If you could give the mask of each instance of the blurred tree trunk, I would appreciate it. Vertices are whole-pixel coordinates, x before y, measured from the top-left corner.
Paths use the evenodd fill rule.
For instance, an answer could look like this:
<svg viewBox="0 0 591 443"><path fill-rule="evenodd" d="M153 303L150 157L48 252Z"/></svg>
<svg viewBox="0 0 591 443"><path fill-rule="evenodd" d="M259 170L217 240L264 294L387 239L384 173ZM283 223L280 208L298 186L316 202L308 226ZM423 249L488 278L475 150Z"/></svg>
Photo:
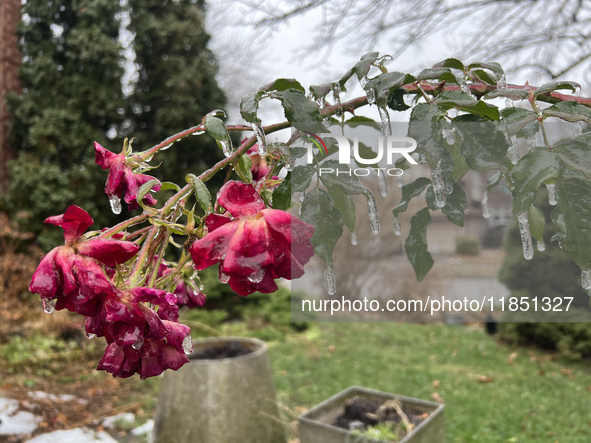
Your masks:
<svg viewBox="0 0 591 443"><path fill-rule="evenodd" d="M20 80L18 75L21 58L21 54L18 46L17 27L21 17L20 9L21 7L21 0L2 0L0 3L0 193L6 192L8 184L8 175L7 162L12 156L12 151L7 140L7 134L8 124L10 117L7 110L6 101L6 97L8 93L13 91L20 92L21 86Z"/></svg>

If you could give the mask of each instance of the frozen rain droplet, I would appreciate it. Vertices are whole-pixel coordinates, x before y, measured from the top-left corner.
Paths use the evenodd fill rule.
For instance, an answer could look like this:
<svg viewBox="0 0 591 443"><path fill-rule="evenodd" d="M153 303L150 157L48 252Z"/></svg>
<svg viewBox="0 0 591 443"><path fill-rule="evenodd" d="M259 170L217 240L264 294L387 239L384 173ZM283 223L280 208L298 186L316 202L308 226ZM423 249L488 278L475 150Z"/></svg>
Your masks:
<svg viewBox="0 0 591 443"><path fill-rule="evenodd" d="M120 198L115 195L109 197L109 200L111 208L113 213L118 215L122 212L122 207Z"/></svg>
<svg viewBox="0 0 591 443"><path fill-rule="evenodd" d="M378 179L379 183L380 193L383 197L387 197L388 195L388 189L386 180L385 173L384 171L378 169Z"/></svg>
<svg viewBox="0 0 591 443"><path fill-rule="evenodd" d="M132 344L132 348L136 350L138 350L143 346L144 342L144 341L143 337L139 337L141 338L137 340L137 341Z"/></svg>
<svg viewBox="0 0 591 443"><path fill-rule="evenodd" d="M489 192L485 191L482 197L481 204L482 202L482 207L483 217L486 219L490 218L491 215L488 203L488 193Z"/></svg>
<svg viewBox="0 0 591 443"><path fill-rule="evenodd" d="M392 135L392 129L391 127L389 114L386 108L384 107L378 107L378 109L381 121L381 131L383 136Z"/></svg>
<svg viewBox="0 0 591 443"><path fill-rule="evenodd" d="M369 105L370 104L375 104L376 102L376 94L375 89L371 88L370 88L366 90L366 92Z"/></svg>
<svg viewBox="0 0 591 443"><path fill-rule="evenodd" d="M380 232L380 228L378 212L377 205L374 195L369 191L364 193L364 194L367 199L368 209L371 229L374 234L378 234Z"/></svg>
<svg viewBox="0 0 591 443"><path fill-rule="evenodd" d="M453 193L454 185L453 186L453 181L444 181L444 186L445 194L449 194Z"/></svg>
<svg viewBox="0 0 591 443"><path fill-rule="evenodd" d="M222 145L222 149L224 154L226 157L230 157L233 153L233 146L231 141L229 140L220 140L220 144Z"/></svg>
<svg viewBox="0 0 591 443"><path fill-rule="evenodd" d="M454 145L456 140L456 132L454 127L449 128L451 129L442 129L442 135L443 137L446 141L448 145Z"/></svg>
<svg viewBox="0 0 591 443"><path fill-rule="evenodd" d="M512 164L515 165L518 163L519 159L519 154L517 137L513 134L510 138L510 144L508 149L507 154Z"/></svg>
<svg viewBox="0 0 591 443"><path fill-rule="evenodd" d="M42 301L43 309L45 313L50 314L54 311L55 307L56 301L55 299L43 299Z"/></svg>
<svg viewBox="0 0 591 443"><path fill-rule="evenodd" d="M528 152L537 145L536 144L536 136L537 135L533 134L527 137L527 146Z"/></svg>
<svg viewBox="0 0 591 443"><path fill-rule="evenodd" d="M222 272L220 272L219 279L221 283L225 284L229 282L230 276Z"/></svg>
<svg viewBox="0 0 591 443"><path fill-rule="evenodd" d="M393 216L393 220L394 232L397 236L401 235L401 224L397 216Z"/></svg>
<svg viewBox="0 0 591 443"><path fill-rule="evenodd" d="M402 188L404 185L404 183L401 175L400 175L396 177L397 182L397 186L400 188Z"/></svg>
<svg viewBox="0 0 591 443"><path fill-rule="evenodd" d="M333 296L336 292L336 288L334 275L333 268L332 264L327 267L327 268L324 273L324 276L326 284L326 289L328 294Z"/></svg>
<svg viewBox="0 0 591 443"><path fill-rule="evenodd" d="M194 132L190 135L194 136L198 136L201 135L205 133L205 131L201 130L199 131Z"/></svg>
<svg viewBox="0 0 591 443"><path fill-rule="evenodd" d="M534 252L530 230L529 225L528 216L528 212L524 211L517 215L520 230L521 242L522 240L524 258L527 260L531 260L534 256Z"/></svg>
<svg viewBox="0 0 591 443"><path fill-rule="evenodd" d="M188 355L193 353L193 342L190 334L188 334L184 339L182 345L184 353Z"/></svg>
<svg viewBox="0 0 591 443"><path fill-rule="evenodd" d="M556 199L556 185L554 184L548 184L546 185L548 193L549 203L549 204L555 207L558 203Z"/></svg>
<svg viewBox="0 0 591 443"><path fill-rule="evenodd" d="M259 123L252 123L251 125L255 134L256 138L257 138L258 150L259 155L264 156L267 154L267 145L265 136L264 131L262 127Z"/></svg>
<svg viewBox="0 0 591 443"><path fill-rule="evenodd" d="M350 240L352 245L355 246L359 243L358 242L357 236L355 231L352 231L350 235Z"/></svg>
<svg viewBox="0 0 591 443"><path fill-rule="evenodd" d="M584 270L586 271L582 271L581 276L582 287L587 293L591 295L591 270Z"/></svg>
<svg viewBox="0 0 591 443"><path fill-rule="evenodd" d="M340 98L341 90L341 86L339 82L338 82L334 85L333 92L333 96L335 103L336 108L335 111L335 115L337 118L341 118L343 114L343 112Z"/></svg>
<svg viewBox="0 0 591 443"><path fill-rule="evenodd" d="M546 250L546 247L544 242L542 241L537 241L537 247L538 251L543 252Z"/></svg>
<svg viewBox="0 0 591 443"><path fill-rule="evenodd" d="M433 189L435 196L435 203L438 208L443 208L446 204L445 186L441 169L441 159L435 168L431 169L431 174Z"/></svg>
<svg viewBox="0 0 591 443"><path fill-rule="evenodd" d="M200 285L199 288L200 291L206 290L205 289L204 285Z"/></svg>
<svg viewBox="0 0 591 443"><path fill-rule="evenodd" d="M250 282L256 284L260 283L263 279L265 275L265 269L260 269L258 270L249 275L247 278Z"/></svg>

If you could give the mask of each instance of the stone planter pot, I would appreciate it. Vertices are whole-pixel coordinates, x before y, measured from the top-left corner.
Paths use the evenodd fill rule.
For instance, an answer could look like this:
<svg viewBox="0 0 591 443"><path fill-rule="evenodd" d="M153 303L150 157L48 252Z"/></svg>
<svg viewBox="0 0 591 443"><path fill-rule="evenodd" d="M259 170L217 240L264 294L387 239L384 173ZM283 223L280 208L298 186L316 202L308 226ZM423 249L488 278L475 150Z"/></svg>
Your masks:
<svg viewBox="0 0 591 443"><path fill-rule="evenodd" d="M279 418L279 413L273 376L267 345L258 339L238 337L224 337L200 340L194 343L194 353L189 357L190 361L177 371L167 371L164 376L156 411L155 424L152 439L152 443L286 443L285 429ZM230 341L235 341L254 351L248 354L232 358L213 360L198 360L191 358L208 347L223 344Z"/></svg>
<svg viewBox="0 0 591 443"><path fill-rule="evenodd" d="M436 403L353 386L314 407L304 414L299 416L299 431L300 443L387 443L389 442L354 435L349 431L331 425L337 417L344 412L344 402L348 399L356 396L383 402L394 399L399 399L403 405L423 412L427 412L431 414L399 443L441 443L445 442L444 427L444 405Z"/></svg>

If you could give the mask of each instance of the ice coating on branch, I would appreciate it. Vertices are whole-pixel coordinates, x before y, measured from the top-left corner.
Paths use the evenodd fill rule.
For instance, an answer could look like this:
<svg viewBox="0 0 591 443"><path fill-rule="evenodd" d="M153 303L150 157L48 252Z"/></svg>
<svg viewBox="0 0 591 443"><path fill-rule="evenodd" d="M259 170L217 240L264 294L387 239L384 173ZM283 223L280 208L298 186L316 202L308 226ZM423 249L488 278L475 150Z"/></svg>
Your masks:
<svg viewBox="0 0 591 443"><path fill-rule="evenodd" d="M528 152L537 145L536 144L536 135L534 134L527 136L527 146Z"/></svg>
<svg viewBox="0 0 591 443"><path fill-rule="evenodd" d="M371 192L372 191L368 191L363 194L367 199L368 209L371 229L374 234L378 234L380 232L380 228L378 212L377 205L375 198Z"/></svg>
<svg viewBox="0 0 591 443"><path fill-rule="evenodd" d="M528 213L529 212L525 211L518 214L517 217L519 225L524 257L526 260L530 260L534 257L534 252L530 230L529 225L528 217Z"/></svg>
<svg viewBox="0 0 591 443"><path fill-rule="evenodd" d="M396 177L397 185L400 189L401 188L404 186L404 183L401 175L397 176Z"/></svg>
<svg viewBox="0 0 591 443"><path fill-rule="evenodd" d="M433 189L435 196L435 203L438 208L443 208L446 204L446 197L445 186L441 169L441 159L435 168L431 169L431 174Z"/></svg>
<svg viewBox="0 0 591 443"><path fill-rule="evenodd" d="M222 147L223 152L226 157L230 157L233 153L233 146L231 140L220 140L220 143Z"/></svg>
<svg viewBox="0 0 591 443"><path fill-rule="evenodd" d="M350 240L352 245L355 246L359 243L358 242L357 236L355 231L354 231L350 233Z"/></svg>
<svg viewBox="0 0 591 443"><path fill-rule="evenodd" d="M378 170L378 179L379 183L380 193L383 197L387 197L388 195L388 189L386 180L385 173L384 171Z"/></svg>
<svg viewBox="0 0 591 443"><path fill-rule="evenodd" d="M511 135L509 139L509 147L507 153L508 156L512 164L515 165L519 162L519 153L517 137L515 135Z"/></svg>
<svg viewBox="0 0 591 443"><path fill-rule="evenodd" d="M55 299L42 299L42 303L43 309L45 313L49 314L53 313L55 309L56 301Z"/></svg>
<svg viewBox="0 0 591 443"><path fill-rule="evenodd" d="M341 118L343 114L343 111L340 98L341 90L341 86L339 82L336 82L333 88L333 96L335 103L336 108L335 111L335 115L337 118Z"/></svg>
<svg viewBox="0 0 591 443"><path fill-rule="evenodd" d="M548 184L546 185L548 193L549 203L549 204L555 207L558 203L556 199L556 185L554 184Z"/></svg>
<svg viewBox="0 0 591 443"><path fill-rule="evenodd" d="M397 216L394 215L393 218L393 222L394 232L397 236L401 235L401 224Z"/></svg>
<svg viewBox="0 0 591 443"><path fill-rule="evenodd" d="M378 109L381 121L381 131L383 136L392 135L392 129L391 127L389 114L386 108L384 107L378 107Z"/></svg>
<svg viewBox="0 0 591 443"><path fill-rule="evenodd" d="M486 219L490 218L491 215L488 203L488 193L489 192L485 191L482 197L481 204L482 202L482 207L483 217Z"/></svg>
<svg viewBox="0 0 591 443"><path fill-rule="evenodd" d="M582 287L587 293L591 295L591 270L583 270L581 274L581 279Z"/></svg>
<svg viewBox="0 0 591 443"><path fill-rule="evenodd" d="M251 125L257 139L258 148L258 152L260 156L265 156L267 153L267 145L265 136L264 131L262 127L259 123L252 123Z"/></svg>
<svg viewBox="0 0 591 443"><path fill-rule="evenodd" d="M330 295L334 295L336 292L335 278L334 275L333 268L332 264L327 267L327 268L324 273L324 275L326 286L327 293Z"/></svg>
<svg viewBox="0 0 591 443"><path fill-rule="evenodd" d="M115 195L113 195L109 197L109 200L111 209L114 214L118 215L120 214L122 210L121 199Z"/></svg>
<svg viewBox="0 0 591 443"><path fill-rule="evenodd" d="M542 241L537 241L537 248L539 252L544 252L546 249L545 243Z"/></svg>

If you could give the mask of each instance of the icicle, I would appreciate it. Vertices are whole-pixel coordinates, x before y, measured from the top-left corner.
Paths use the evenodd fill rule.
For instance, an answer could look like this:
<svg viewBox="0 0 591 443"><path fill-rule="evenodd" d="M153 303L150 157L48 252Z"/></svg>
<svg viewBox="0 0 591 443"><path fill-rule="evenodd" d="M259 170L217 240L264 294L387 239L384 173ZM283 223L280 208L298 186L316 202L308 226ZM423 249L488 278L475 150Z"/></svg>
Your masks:
<svg viewBox="0 0 591 443"><path fill-rule="evenodd" d="M443 208L446 204L446 198L445 187L442 174L441 167L441 159L435 168L431 170L431 174L433 189L435 196L435 203L438 208Z"/></svg>
<svg viewBox="0 0 591 443"><path fill-rule="evenodd" d="M371 88L370 88L366 90L366 92L369 105L370 104L375 104L376 102L376 94L375 89Z"/></svg>
<svg viewBox="0 0 591 443"><path fill-rule="evenodd" d="M260 283L263 279L265 275L265 269L260 269L258 270L249 275L248 275L247 279L252 283L256 284Z"/></svg>
<svg viewBox="0 0 591 443"><path fill-rule="evenodd" d="M42 303L44 312L48 314L54 313L53 312L55 308L56 302L56 300L54 299L42 299Z"/></svg>
<svg viewBox="0 0 591 443"><path fill-rule="evenodd" d="M511 135L509 141L510 141L510 145L508 149L507 154L512 164L515 165L518 163L519 159L519 153L517 137L515 135Z"/></svg>
<svg viewBox="0 0 591 443"><path fill-rule="evenodd" d="M333 97L335 104L336 107L335 112L335 116L340 119L343 115L343 111L340 98L341 90L341 86L339 82L336 82L333 88Z"/></svg>
<svg viewBox="0 0 591 443"><path fill-rule="evenodd" d="M256 138L257 138L258 150L259 155L264 156L267 154L267 145L265 136L264 131L262 127L259 123L252 123L251 125L255 134Z"/></svg>
<svg viewBox="0 0 591 443"><path fill-rule="evenodd" d="M357 236L355 231L354 231L350 233L350 240L352 245L355 246L359 243L358 242Z"/></svg>
<svg viewBox="0 0 591 443"><path fill-rule="evenodd" d="M581 121L577 122L575 122L573 128L573 137L576 137L582 135L583 131L583 122Z"/></svg>
<svg viewBox="0 0 591 443"><path fill-rule="evenodd" d="M583 289L589 294L591 295L591 270L586 270L581 272L581 280Z"/></svg>
<svg viewBox="0 0 591 443"><path fill-rule="evenodd" d="M520 230L521 242L522 240L524 258L527 260L532 260L534 253L528 218L528 212L524 211L517 215Z"/></svg>
<svg viewBox="0 0 591 443"><path fill-rule="evenodd" d="M533 134L527 137L527 144L528 152L536 146L536 136L537 135Z"/></svg>
<svg viewBox="0 0 591 443"><path fill-rule="evenodd" d="M326 284L327 293L330 295L334 295L336 291L335 281L332 264L327 267L327 268L324 273L324 276Z"/></svg>
<svg viewBox="0 0 591 443"><path fill-rule="evenodd" d="M539 252L544 252L546 249L545 243L542 241L537 241L537 248Z"/></svg>
<svg viewBox="0 0 591 443"><path fill-rule="evenodd" d="M490 210L488 204L488 193L486 190L483 195L481 200L482 206L483 218L488 219L491 215Z"/></svg>
<svg viewBox="0 0 591 443"><path fill-rule="evenodd" d="M397 184L398 187L401 188L404 186L404 181L403 183L402 175L398 175L400 176L396 176Z"/></svg>
<svg viewBox="0 0 591 443"><path fill-rule="evenodd" d="M394 232L397 236L401 235L401 224L397 216L393 216L393 222Z"/></svg>
<svg viewBox="0 0 591 443"><path fill-rule="evenodd" d="M386 108L384 107L378 107L378 109L381 121L381 131L383 136L392 135L392 129L391 127L389 114Z"/></svg>
<svg viewBox="0 0 591 443"><path fill-rule="evenodd" d="M377 170L378 174L379 185L381 197L387 197L388 195L388 189L385 175L385 171L379 169Z"/></svg>
<svg viewBox="0 0 591 443"><path fill-rule="evenodd" d="M188 355L193 353L193 342L190 334L187 334L184 339L182 345L184 353Z"/></svg>
<svg viewBox="0 0 591 443"><path fill-rule="evenodd" d="M469 86L467 84L463 76L464 75L457 75L456 78L459 87L462 92L468 94L472 97L474 97Z"/></svg>
<svg viewBox="0 0 591 443"><path fill-rule="evenodd" d="M371 229L374 234L378 234L380 232L380 228L378 212L377 205L375 198L371 192L372 191L368 191L363 194L367 199L368 209Z"/></svg>
<svg viewBox="0 0 591 443"><path fill-rule="evenodd" d="M109 196L109 200L112 211L114 214L118 215L121 213L122 209L121 201L119 197L115 195L111 195L113 196Z"/></svg>
<svg viewBox="0 0 591 443"><path fill-rule="evenodd" d="M367 84L369 80L367 76L368 75L364 75L361 79L359 79L360 84L363 89L365 89L365 87Z"/></svg>
<svg viewBox="0 0 591 443"><path fill-rule="evenodd" d="M506 76L503 74L497 83L497 88L500 89L507 89ZM508 109L508 107L514 107L513 102L508 96L505 100L505 105Z"/></svg>
<svg viewBox="0 0 591 443"><path fill-rule="evenodd" d="M546 185L548 193L549 203L549 204L555 207L558 203L556 199L556 185L554 184L548 184Z"/></svg>
<svg viewBox="0 0 591 443"><path fill-rule="evenodd" d="M204 285L200 285L199 288L199 289L201 292L205 290L205 289Z"/></svg>
<svg viewBox="0 0 591 443"><path fill-rule="evenodd" d="M229 140L221 140L219 141L222 146L222 148L223 152L226 157L230 157L233 153L234 152L232 142Z"/></svg>
<svg viewBox="0 0 591 443"><path fill-rule="evenodd" d="M137 350L141 349L144 343L144 341L143 337L140 337L137 341L132 344L132 348L136 350Z"/></svg>

